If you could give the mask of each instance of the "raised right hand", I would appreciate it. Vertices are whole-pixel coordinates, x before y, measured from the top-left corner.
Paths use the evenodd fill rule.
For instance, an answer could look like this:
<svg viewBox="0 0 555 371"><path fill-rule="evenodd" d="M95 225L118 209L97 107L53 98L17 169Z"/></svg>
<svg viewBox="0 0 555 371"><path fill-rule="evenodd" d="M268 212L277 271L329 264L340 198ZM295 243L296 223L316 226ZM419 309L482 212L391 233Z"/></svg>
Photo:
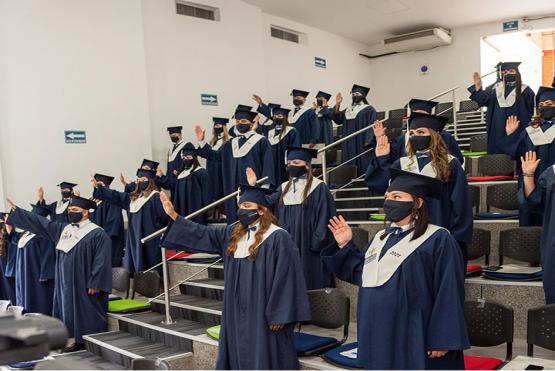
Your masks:
<svg viewBox="0 0 555 371"><path fill-rule="evenodd" d="M160 200L162 204L163 208L165 212L171 219L175 221L177 219L178 215L176 212L172 203L168 197L164 192L160 192Z"/></svg>
<svg viewBox="0 0 555 371"><path fill-rule="evenodd" d="M255 94L254 93L252 97L253 99L258 105L262 105L263 103L263 101L261 97Z"/></svg>
<svg viewBox="0 0 555 371"><path fill-rule="evenodd" d="M251 186L256 186L257 178L257 177L253 169L249 167L247 167L246 171L246 175L248 183Z"/></svg>
<svg viewBox="0 0 555 371"><path fill-rule="evenodd" d="M380 120L376 120L373 125L373 131L376 138L377 138L381 137L385 135L385 128L383 124Z"/></svg>
<svg viewBox="0 0 555 371"><path fill-rule="evenodd" d="M340 105L342 103L343 99L342 95L339 91L339 93L337 93L335 101L336 103L336 105Z"/></svg>
<svg viewBox="0 0 555 371"><path fill-rule="evenodd" d="M345 220L340 214L339 216L335 216L329 220L328 227L332 233L339 247L339 248L343 248L348 242L352 240L352 231L350 227Z"/></svg>
<svg viewBox="0 0 555 371"><path fill-rule="evenodd" d="M541 159L537 159L537 157L536 152L532 151L525 152L525 156L521 156L521 164L522 170L524 174L530 174L530 175L534 174L537 169Z"/></svg>
<svg viewBox="0 0 555 371"><path fill-rule="evenodd" d="M375 151L376 158L377 157L385 156L390 154L391 148L389 141L389 140L386 135L377 138L377 143Z"/></svg>
<svg viewBox="0 0 555 371"><path fill-rule="evenodd" d="M478 72L474 72L473 75L473 79L475 87L476 90L480 90L482 86L482 81L479 73Z"/></svg>
<svg viewBox="0 0 555 371"><path fill-rule="evenodd" d="M197 141L200 142L204 140L205 136L205 132L201 127L197 125L194 130L195 130L195 133Z"/></svg>
<svg viewBox="0 0 555 371"><path fill-rule="evenodd" d="M44 192L43 187L39 187L38 191L37 191L39 203L40 202L44 201Z"/></svg>
<svg viewBox="0 0 555 371"><path fill-rule="evenodd" d="M512 134L518 129L520 122L518 119L518 117L514 115L507 117L505 129L507 135L511 135Z"/></svg>

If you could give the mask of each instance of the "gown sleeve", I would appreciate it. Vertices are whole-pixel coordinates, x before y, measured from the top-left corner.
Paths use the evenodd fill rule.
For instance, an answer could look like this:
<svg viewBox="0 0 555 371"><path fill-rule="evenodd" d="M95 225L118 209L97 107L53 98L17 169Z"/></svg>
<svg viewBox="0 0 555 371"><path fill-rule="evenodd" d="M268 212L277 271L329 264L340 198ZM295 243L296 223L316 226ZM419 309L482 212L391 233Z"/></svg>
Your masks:
<svg viewBox="0 0 555 371"><path fill-rule="evenodd" d="M433 287L434 299L426 335L426 346L428 351L462 350L468 348L469 344L466 325L464 319L464 285L463 258L459 246L446 230L441 230L435 245L433 276Z"/></svg>
<svg viewBox="0 0 555 371"><path fill-rule="evenodd" d="M536 182L535 188L529 196L525 198L524 190L524 186L520 187L518 194L519 203L533 210L541 211L546 200L546 192L549 184L553 184L554 174L553 167L550 167L545 170L541 174Z"/></svg>
<svg viewBox="0 0 555 371"><path fill-rule="evenodd" d="M367 169L364 180L365 183L371 191L378 193L384 193L388 187L390 176L390 167L397 168L401 167L398 160L391 164L391 158L389 154L384 156L376 157L371 158L368 169Z"/></svg>
<svg viewBox="0 0 555 371"><path fill-rule="evenodd" d="M449 228L454 238L458 241L470 243L472 238L473 220L472 203L470 199L470 193L467 180L461 165L458 161L452 160L450 164L450 179L449 183L450 201L450 223Z"/></svg>
<svg viewBox="0 0 555 371"><path fill-rule="evenodd" d="M262 138L259 143L261 143L260 151L262 156L263 156L262 161L262 170L259 178L263 177L268 176L268 180L263 184L270 184L270 188L276 187L276 182L274 168L274 162L270 143L266 138Z"/></svg>
<svg viewBox="0 0 555 371"><path fill-rule="evenodd" d="M112 265L111 254L111 242L108 236L103 232L95 234L94 240L89 243L93 243L92 250L93 255L91 261L92 265L89 276L86 284L87 288L96 289L106 293L111 293L112 289L111 280L111 269Z"/></svg>
<svg viewBox="0 0 555 371"><path fill-rule="evenodd" d="M219 150L215 150L207 143L205 143L204 146L200 147L197 151L197 155L204 158L208 160L212 160L221 161L221 150L227 143L223 144L220 148Z"/></svg>
<svg viewBox="0 0 555 371"><path fill-rule="evenodd" d="M461 165L464 164L464 157L462 153L459 145L456 140L454 136L447 132L445 132L446 134L444 138L446 141L447 146L450 153L453 156L458 160Z"/></svg>
<svg viewBox="0 0 555 371"><path fill-rule="evenodd" d="M40 239L40 268L39 279L54 279L55 275L54 269L56 260L55 255L55 249L51 242L45 239Z"/></svg>
<svg viewBox="0 0 555 371"><path fill-rule="evenodd" d="M332 118L334 122L338 125L343 125L345 120L346 120L345 114L345 110L341 110L337 112L335 112L335 108L332 108Z"/></svg>
<svg viewBox="0 0 555 371"><path fill-rule="evenodd" d="M268 105L262 103L258 106L257 111L263 115L267 118L271 119L272 118L271 111Z"/></svg>
<svg viewBox="0 0 555 371"><path fill-rule="evenodd" d="M316 253L319 253L327 246L334 243L334 240L328 228L329 221L333 216L337 215L335 203L332 195L327 186L323 183L318 186L318 188L312 192L316 197L310 201L315 203L311 206L313 211L312 236L310 250Z"/></svg>
<svg viewBox="0 0 555 371"><path fill-rule="evenodd" d="M122 212L121 208L113 205L108 205L110 206L108 212L104 229L107 234L111 237L115 237L120 235L122 229L123 219Z"/></svg>
<svg viewBox="0 0 555 371"><path fill-rule="evenodd" d="M179 250L191 252L217 254L224 256L228 244L232 226L222 227L212 227L206 226L187 220L181 216L177 216L179 217L168 227L168 231L162 243L162 246L173 250Z"/></svg>
<svg viewBox="0 0 555 371"><path fill-rule="evenodd" d="M377 119L377 115L376 111L371 105L365 114L364 121L365 126L369 126L373 124ZM369 147L376 143L374 132L371 128L365 132L364 136L365 138L364 143L366 147Z"/></svg>
<svg viewBox="0 0 555 371"><path fill-rule="evenodd" d="M535 94L531 88L527 87L524 91L523 94L524 104L526 108L526 110L532 114L534 112L535 104ZM525 127L526 125L527 127L528 123L523 123Z"/></svg>
<svg viewBox="0 0 555 371"><path fill-rule="evenodd" d="M322 250L321 255L324 264L341 280L360 286L362 283L362 272L364 264L364 255L356 246L352 240L343 248L341 250L335 242Z"/></svg>
<svg viewBox="0 0 555 371"><path fill-rule="evenodd" d="M93 196L94 198L99 199L121 208L125 210L129 210L130 202L130 194L125 192L119 192L115 190L100 186L99 186L94 189Z"/></svg>
<svg viewBox="0 0 555 371"><path fill-rule="evenodd" d="M177 183L177 177L172 174L167 173L169 174L166 174L161 177L157 176L155 184L164 189L173 191Z"/></svg>
<svg viewBox="0 0 555 371"><path fill-rule="evenodd" d="M320 127L317 116L313 109L309 109L306 113L308 122L309 124L310 131L311 133L310 144L315 144L319 142L320 136Z"/></svg>
<svg viewBox="0 0 555 371"><path fill-rule="evenodd" d="M493 89L491 88L476 90L474 85L471 85L467 90L471 93L470 95L470 99L474 101L483 107L484 106L488 106L490 102Z"/></svg>
<svg viewBox="0 0 555 371"><path fill-rule="evenodd" d="M525 130L521 131L517 130L509 135L505 135L499 138L498 146L502 151L504 153L509 156L514 160L518 159L519 154L520 153L526 138L525 137L527 134Z"/></svg>
<svg viewBox="0 0 555 371"><path fill-rule="evenodd" d="M301 147L302 145L300 140L300 136L299 136L297 131L294 127L293 130L290 131L288 135L290 136L290 145L298 147Z"/></svg>
<svg viewBox="0 0 555 371"><path fill-rule="evenodd" d="M13 225L36 235L44 238L56 244L65 226L65 224L53 221L18 207L17 207L15 211L11 212L9 216L9 224Z"/></svg>

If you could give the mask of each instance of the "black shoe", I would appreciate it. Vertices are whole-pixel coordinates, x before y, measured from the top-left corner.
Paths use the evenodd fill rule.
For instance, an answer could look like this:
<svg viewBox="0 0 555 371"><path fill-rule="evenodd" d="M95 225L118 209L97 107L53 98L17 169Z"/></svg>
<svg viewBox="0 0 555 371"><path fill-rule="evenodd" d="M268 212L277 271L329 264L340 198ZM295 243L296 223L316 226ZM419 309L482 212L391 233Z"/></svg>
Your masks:
<svg viewBox="0 0 555 371"><path fill-rule="evenodd" d="M70 345L63 348L61 352L64 353L76 352L77 351L85 350L85 344L83 343L74 343Z"/></svg>

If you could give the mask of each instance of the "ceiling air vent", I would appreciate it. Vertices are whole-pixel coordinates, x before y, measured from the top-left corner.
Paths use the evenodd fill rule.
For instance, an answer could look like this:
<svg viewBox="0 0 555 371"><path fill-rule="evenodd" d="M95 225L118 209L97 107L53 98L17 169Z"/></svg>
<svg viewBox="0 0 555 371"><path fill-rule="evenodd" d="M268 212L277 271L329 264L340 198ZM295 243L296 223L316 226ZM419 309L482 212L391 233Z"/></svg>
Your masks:
<svg viewBox="0 0 555 371"><path fill-rule="evenodd" d="M296 43L299 43L299 33L274 26L271 26L271 35L272 37Z"/></svg>
<svg viewBox="0 0 555 371"><path fill-rule="evenodd" d="M207 6L188 2L180 1L176 1L176 14L183 15L203 19L215 21L219 21L219 9L217 8Z"/></svg>

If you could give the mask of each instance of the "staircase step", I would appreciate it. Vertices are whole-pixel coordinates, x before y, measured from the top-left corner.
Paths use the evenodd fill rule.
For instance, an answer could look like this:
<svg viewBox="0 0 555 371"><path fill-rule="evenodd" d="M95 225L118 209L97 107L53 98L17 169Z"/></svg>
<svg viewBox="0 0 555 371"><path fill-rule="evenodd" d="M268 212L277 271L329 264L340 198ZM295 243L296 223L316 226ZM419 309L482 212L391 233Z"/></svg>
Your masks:
<svg viewBox="0 0 555 371"><path fill-rule="evenodd" d="M110 362L98 355L85 350L80 352L65 353L53 356L53 360L57 366L61 364L66 365L71 369L111 370L124 370L128 368L120 364Z"/></svg>
<svg viewBox="0 0 555 371"><path fill-rule="evenodd" d="M204 298L192 295L182 294L170 296L172 306L195 311L219 315L221 316L222 312L223 302L219 300ZM165 304L164 297L153 300L153 302L161 304Z"/></svg>
<svg viewBox="0 0 555 371"><path fill-rule="evenodd" d="M185 286L200 287L219 290L224 290L224 280L222 279L206 278L207 279L202 279L190 280L180 285L181 286Z"/></svg>
<svg viewBox="0 0 555 371"><path fill-rule="evenodd" d="M139 326L162 333L172 335L183 339L196 340L196 337L205 334L207 328L212 326L202 324L198 322L185 319L178 316L177 313L171 313L174 323L169 324L163 323L165 320L165 314L158 312L151 311L149 312L138 313L129 315L113 315L111 316L119 320L120 329L124 329L129 332L134 332L136 329L132 326Z"/></svg>

